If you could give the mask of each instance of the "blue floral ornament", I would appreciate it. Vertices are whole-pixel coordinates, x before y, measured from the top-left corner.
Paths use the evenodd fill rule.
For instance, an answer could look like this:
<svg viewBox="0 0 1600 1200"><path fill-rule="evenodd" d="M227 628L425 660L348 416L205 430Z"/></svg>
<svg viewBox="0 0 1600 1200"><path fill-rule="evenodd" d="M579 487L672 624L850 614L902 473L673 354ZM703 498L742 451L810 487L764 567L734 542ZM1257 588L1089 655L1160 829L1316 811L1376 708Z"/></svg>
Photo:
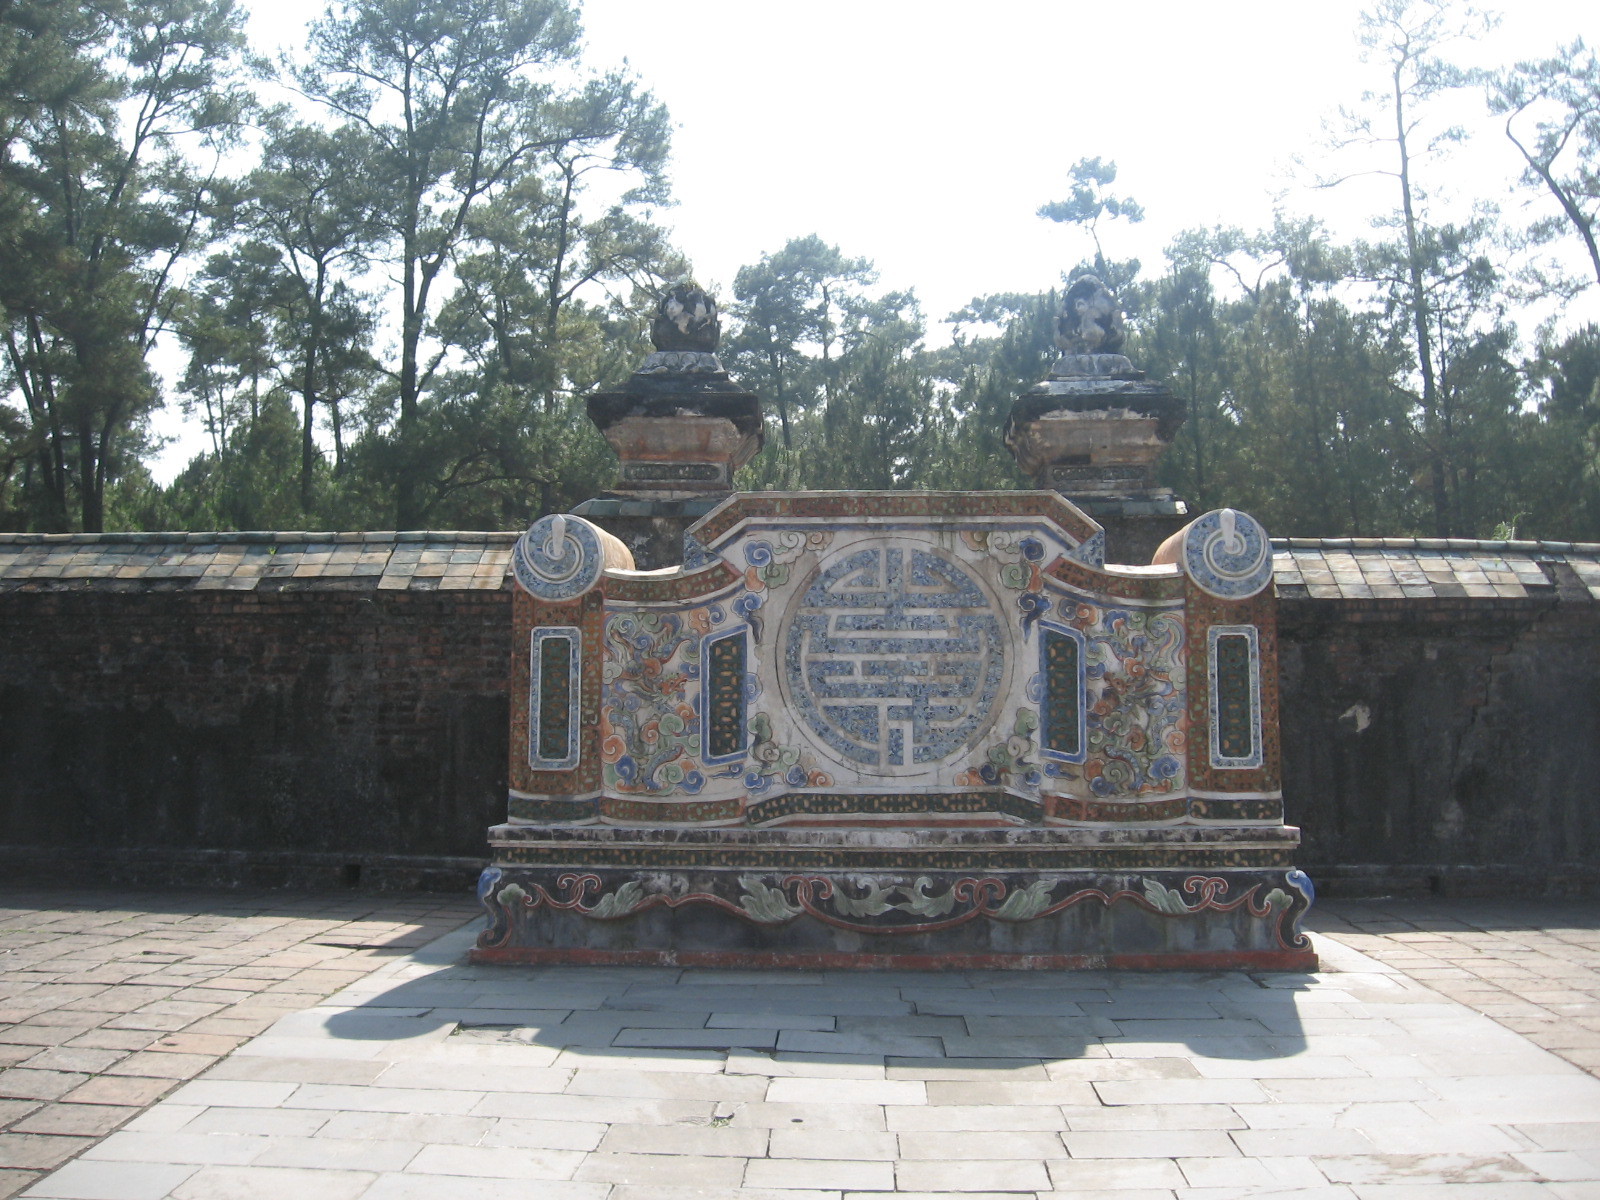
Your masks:
<svg viewBox="0 0 1600 1200"><path fill-rule="evenodd" d="M1106 541L1104 531L1097 531L1088 539L1081 543L1069 555L1078 561L1099 570L1104 567Z"/></svg>
<svg viewBox="0 0 1600 1200"><path fill-rule="evenodd" d="M1021 622L1025 638L1031 636L1032 627L1051 607L1051 601L1040 593L1025 592L1017 598L1017 603L1023 614Z"/></svg>
<svg viewBox="0 0 1600 1200"><path fill-rule="evenodd" d="M568 602L585 594L597 584L604 570L604 558L597 530L581 518L558 513L540 518L517 540L511 557L514 576L519 586L540 600L553 603Z"/></svg>
<svg viewBox="0 0 1600 1200"><path fill-rule="evenodd" d="M1047 691L1043 672L1036 672L1028 678L1025 688L1025 696L1032 704L1042 704L1046 701Z"/></svg>
<svg viewBox="0 0 1600 1200"><path fill-rule="evenodd" d="M685 532L683 540L683 559L682 566L685 571L692 571L700 569L718 560L716 555L711 554L701 542L690 533Z"/></svg>
<svg viewBox="0 0 1600 1200"><path fill-rule="evenodd" d="M477 886L477 897L487 908L487 898L495 889L503 875L502 869L491 865L483 870L479 878Z"/></svg>
<svg viewBox="0 0 1600 1200"><path fill-rule="evenodd" d="M1308 875L1297 867L1289 871L1286 876L1286 881L1298 890L1306 898L1308 906L1315 903L1316 895L1314 884Z"/></svg>
<svg viewBox="0 0 1600 1200"><path fill-rule="evenodd" d="M1024 558L1028 561L1036 562L1042 560L1044 553L1044 545L1038 538L1026 537L1019 542L1019 547Z"/></svg>
<svg viewBox="0 0 1600 1200"><path fill-rule="evenodd" d="M772 546L764 541L756 540L746 544L744 548L744 555L748 565L756 567L767 565L773 561L774 553Z"/></svg>
<svg viewBox="0 0 1600 1200"><path fill-rule="evenodd" d="M764 598L760 593L746 592L733 601L731 605L734 612L749 623L755 641L759 643L762 637L763 622L758 613L764 603Z"/></svg>
<svg viewBox="0 0 1600 1200"><path fill-rule="evenodd" d="M1199 589L1219 599L1237 601L1254 596L1270 585L1274 573L1270 540L1261 524L1245 513L1226 508L1207 512L1184 529L1181 555L1184 571Z"/></svg>
<svg viewBox="0 0 1600 1200"><path fill-rule="evenodd" d="M800 766L792 766L785 776L785 782L792 787L803 787L810 781L806 772Z"/></svg>

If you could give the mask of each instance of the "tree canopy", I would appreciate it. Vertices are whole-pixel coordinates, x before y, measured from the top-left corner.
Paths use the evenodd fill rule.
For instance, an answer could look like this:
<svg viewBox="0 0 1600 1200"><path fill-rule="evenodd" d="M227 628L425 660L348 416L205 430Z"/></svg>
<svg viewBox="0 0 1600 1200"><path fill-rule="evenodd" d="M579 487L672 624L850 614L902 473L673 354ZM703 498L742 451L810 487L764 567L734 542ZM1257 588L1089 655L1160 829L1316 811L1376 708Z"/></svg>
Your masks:
<svg viewBox="0 0 1600 1200"><path fill-rule="evenodd" d="M576 0L347 0L311 28L306 46L272 67L252 55L235 0L3 0L0 28L0 528L54 532L122 528L515 527L604 491L614 462L584 415L583 396L622 379L648 351L645 322L654 297L691 267L665 230L672 122L643 79L585 61ZM1315 167L1322 185L1375 174L1387 189L1369 237L1336 240L1313 214L1280 213L1269 229L1188 228L1152 267L1126 255L1128 227L1147 217L1101 145L1081 144L1052 195L1033 198L1069 248L1053 289L982 296L932 320L913 293L881 285L868 248L802 230L739 270L724 303L723 363L766 404L772 436L739 480L747 488L1010 488L1028 486L1000 440L1012 401L1049 371L1060 287L1089 270L1116 289L1129 315L1129 357L1187 401L1187 418L1161 467L1163 481L1197 506L1240 505L1280 534L1600 537L1600 328L1551 321L1551 308L1600 283L1600 60L1581 40L1491 72L1456 68L1451 54L1488 19L1453 0L1373 0L1358 30L1375 86L1338 115ZM170 484L152 479L152 417L171 404L204 429L205 447ZM1522 175L1512 200L1475 193L1453 166L1471 123ZM152 358L180 363L164 388Z"/></svg>

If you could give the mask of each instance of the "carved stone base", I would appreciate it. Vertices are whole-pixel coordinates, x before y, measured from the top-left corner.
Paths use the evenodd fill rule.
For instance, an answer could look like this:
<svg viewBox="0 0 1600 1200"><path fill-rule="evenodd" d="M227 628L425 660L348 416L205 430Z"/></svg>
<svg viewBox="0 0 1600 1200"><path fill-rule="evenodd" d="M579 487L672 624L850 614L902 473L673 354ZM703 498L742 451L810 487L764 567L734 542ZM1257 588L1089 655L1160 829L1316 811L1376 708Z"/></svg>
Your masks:
<svg viewBox="0 0 1600 1200"><path fill-rule="evenodd" d="M678 416L626 416L603 429L603 435L619 457L619 476L614 488L617 493L666 498L679 498L726 492L732 489L733 473L750 460L761 447L760 433L742 429L733 421L719 416L682 415Z"/></svg>
<svg viewBox="0 0 1600 1200"><path fill-rule="evenodd" d="M636 963L727 966L1095 969L1130 968L1315 970L1316 956L1298 926L1313 897L1309 879L1293 868L1098 871L1010 869L999 854L993 867L965 870L785 869L727 866L640 868L500 864L485 869L478 888L489 918L472 957L477 962Z"/></svg>
<svg viewBox="0 0 1600 1200"><path fill-rule="evenodd" d="M1154 472L1158 459L1171 443L1185 416L1185 405L1161 384L1145 381L1140 372L1115 373L1100 369L1047 379L1015 400L1004 437L1020 467L1040 488L1055 490L1071 498L1109 497L1171 499L1171 492L1155 487ZM1057 365L1057 372L1091 366L1127 364L1119 355L1065 357Z"/></svg>
<svg viewBox="0 0 1600 1200"><path fill-rule="evenodd" d="M1012 429L1012 449L1021 468L1035 479L1036 485L1072 495L1123 495L1146 491L1153 486L1153 468L1167 445L1159 436L1161 421L1120 410L1105 412L1053 412L1033 420L1018 422Z"/></svg>

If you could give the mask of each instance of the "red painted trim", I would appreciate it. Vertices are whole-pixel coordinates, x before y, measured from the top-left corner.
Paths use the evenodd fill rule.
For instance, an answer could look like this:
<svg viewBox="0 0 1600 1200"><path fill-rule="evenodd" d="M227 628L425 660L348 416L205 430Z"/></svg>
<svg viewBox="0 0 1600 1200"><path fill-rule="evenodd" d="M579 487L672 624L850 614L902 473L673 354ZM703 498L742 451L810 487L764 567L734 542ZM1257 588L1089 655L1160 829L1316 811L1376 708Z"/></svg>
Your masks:
<svg viewBox="0 0 1600 1200"><path fill-rule="evenodd" d="M1097 955L1023 954L960 952L930 954L784 950L748 950L598 949L574 947L473 948L468 959L473 963L514 965L519 964L618 965L731 968L964 970L1004 969L1011 970L1256 970L1314 972L1319 968L1316 954L1310 950L1249 950Z"/></svg>

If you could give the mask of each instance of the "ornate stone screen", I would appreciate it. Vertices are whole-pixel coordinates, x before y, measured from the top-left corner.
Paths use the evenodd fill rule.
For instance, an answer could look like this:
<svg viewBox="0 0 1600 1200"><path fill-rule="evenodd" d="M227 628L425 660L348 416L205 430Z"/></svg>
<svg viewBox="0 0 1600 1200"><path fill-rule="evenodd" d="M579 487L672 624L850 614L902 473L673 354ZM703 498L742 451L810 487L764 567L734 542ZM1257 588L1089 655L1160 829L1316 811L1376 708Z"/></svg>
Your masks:
<svg viewBox="0 0 1600 1200"><path fill-rule="evenodd" d="M574 517L543 518L517 548L516 673L509 823L494 830L486 899L499 924L481 949L487 957L744 955L786 962L805 952L899 961L914 950L968 961L1038 953L1064 961L1109 954L1195 964L1214 954L1301 961L1309 952L1287 924L1309 897L1289 875L1296 832L1283 826L1278 779L1274 611L1266 536L1251 518L1227 509L1198 518L1146 567L1107 567L1098 525L1053 493L736 495L691 529L683 569L646 573L600 564L608 537ZM734 920L722 939L683 914L703 907ZM1086 917L1091 902L1139 932L1115 934ZM1176 929L1224 931L1173 945Z"/></svg>

